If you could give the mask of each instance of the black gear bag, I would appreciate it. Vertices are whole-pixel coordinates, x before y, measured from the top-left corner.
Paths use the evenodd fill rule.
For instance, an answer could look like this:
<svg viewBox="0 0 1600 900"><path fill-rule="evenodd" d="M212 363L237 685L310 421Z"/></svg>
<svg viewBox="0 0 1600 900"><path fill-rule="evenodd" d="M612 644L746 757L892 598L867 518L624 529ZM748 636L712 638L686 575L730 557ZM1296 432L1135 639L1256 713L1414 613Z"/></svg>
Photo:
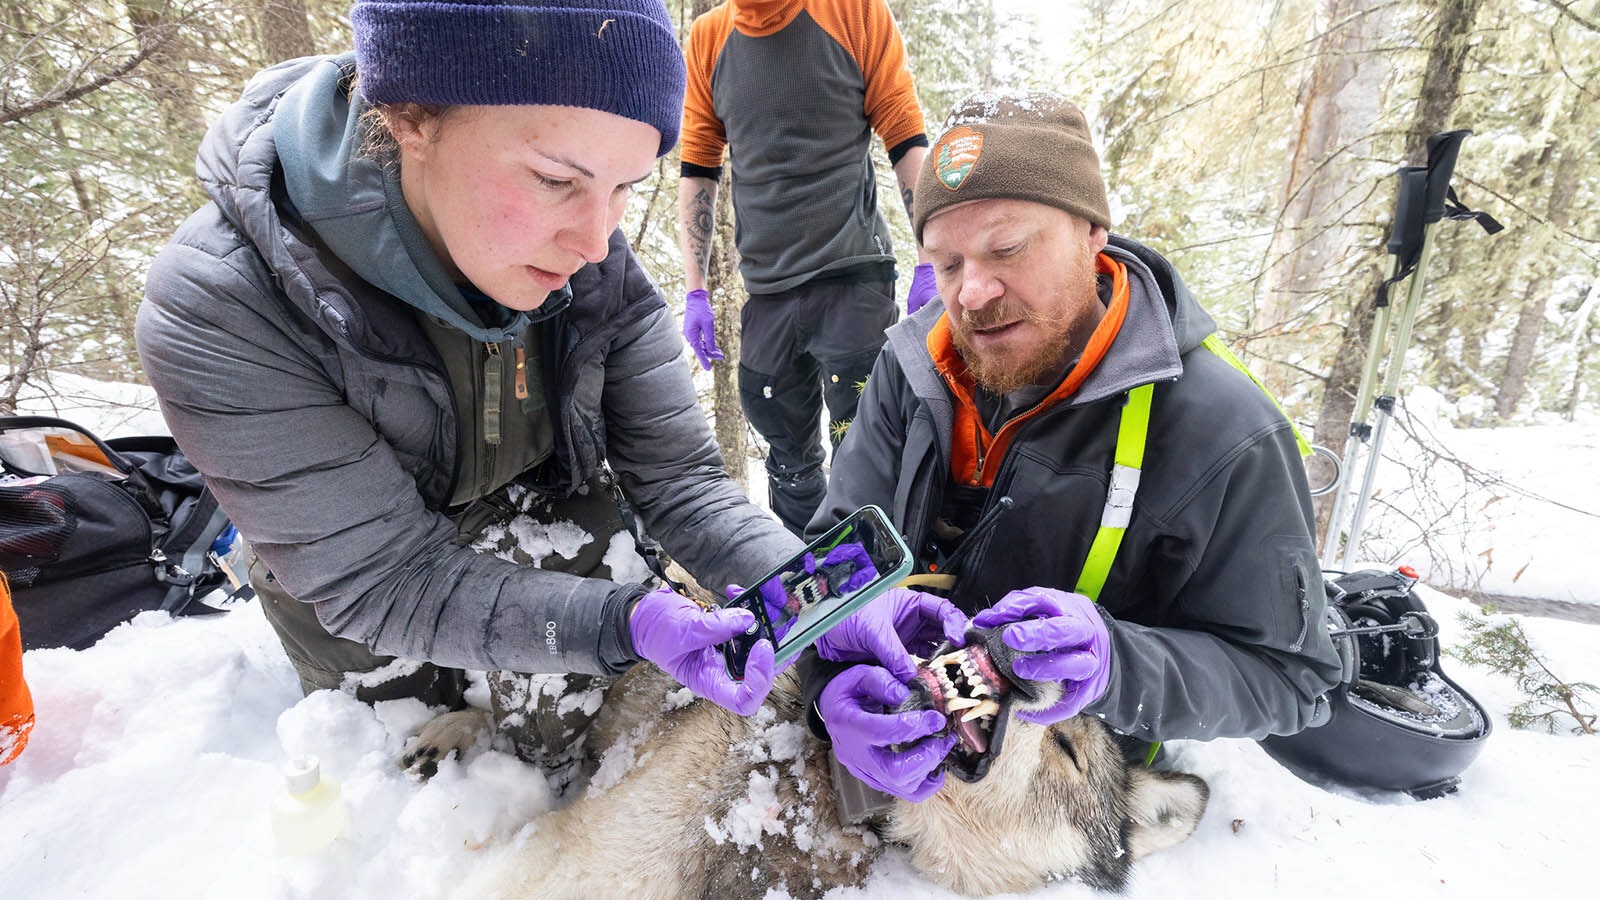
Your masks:
<svg viewBox="0 0 1600 900"><path fill-rule="evenodd" d="M1402 791L1424 800L1456 791L1460 774L1475 759L1491 731L1491 720L1477 701L1444 673L1439 662L1438 627L1413 589L1418 577L1408 569L1352 571L1327 581L1329 629L1344 666L1342 683L1328 694L1332 715L1326 723L1289 736L1270 736L1259 743L1268 754L1296 774L1315 783L1330 782L1347 787Z"/></svg>
<svg viewBox="0 0 1600 900"><path fill-rule="evenodd" d="M176 615L213 613L229 609L253 595L237 564L244 546L197 472L168 436L128 437L103 441L75 424L46 416L0 417L0 567L11 582L25 650L53 647L87 648L112 628L143 611L160 609Z"/></svg>

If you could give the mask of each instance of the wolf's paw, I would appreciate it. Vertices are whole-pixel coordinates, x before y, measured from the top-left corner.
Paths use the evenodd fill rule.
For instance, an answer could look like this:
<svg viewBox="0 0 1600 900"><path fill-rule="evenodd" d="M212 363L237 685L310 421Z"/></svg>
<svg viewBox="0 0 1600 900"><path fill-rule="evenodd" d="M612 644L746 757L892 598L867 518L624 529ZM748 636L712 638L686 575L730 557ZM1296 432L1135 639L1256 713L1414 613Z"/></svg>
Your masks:
<svg viewBox="0 0 1600 900"><path fill-rule="evenodd" d="M439 761L455 754L461 754L492 734L492 719L488 710L468 709L440 715L426 723L418 733L407 741L406 750L400 761L400 767L427 780L437 773Z"/></svg>

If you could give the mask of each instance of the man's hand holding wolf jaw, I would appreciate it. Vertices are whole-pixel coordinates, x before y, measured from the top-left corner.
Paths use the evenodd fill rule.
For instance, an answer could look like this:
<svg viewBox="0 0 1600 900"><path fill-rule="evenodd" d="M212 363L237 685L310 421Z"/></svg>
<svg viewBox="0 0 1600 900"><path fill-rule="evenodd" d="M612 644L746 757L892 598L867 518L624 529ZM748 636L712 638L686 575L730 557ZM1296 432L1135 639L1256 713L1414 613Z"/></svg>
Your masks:
<svg viewBox="0 0 1600 900"><path fill-rule="evenodd" d="M665 587L641 596L629 616L629 627L635 653L660 667L695 694L744 717L753 714L765 700L775 681L774 648L769 640L757 641L749 653L743 681L735 681L729 674L720 645L745 632L756 622L753 612L738 608L705 609L694 601Z"/></svg>
<svg viewBox="0 0 1600 900"><path fill-rule="evenodd" d="M891 589L833 627L816 642L818 656L829 661L867 663L882 666L901 682L910 682L917 676L913 654L928 655L939 643L947 641L955 646L963 646L968 621L966 616L947 599L930 594L897 587Z"/></svg>
<svg viewBox="0 0 1600 900"><path fill-rule="evenodd" d="M1070 718L1104 695L1110 683L1111 645L1106 622L1095 603L1083 595L1040 586L1012 591L991 607L978 613L971 622L975 628L1004 627L1001 638L1008 647L1022 652L1011 661L1012 670L1020 679L1059 683L1062 696L1048 708L1017 711L1017 719L1045 726Z"/></svg>
<svg viewBox="0 0 1600 900"><path fill-rule="evenodd" d="M895 708L910 698L910 689L882 666L861 664L837 674L822 691L817 701L818 710L831 739L835 756L847 770L874 789L917 803L932 797L944 784L942 764L959 739L954 733L938 734L946 729L946 715L932 709L893 713Z"/></svg>

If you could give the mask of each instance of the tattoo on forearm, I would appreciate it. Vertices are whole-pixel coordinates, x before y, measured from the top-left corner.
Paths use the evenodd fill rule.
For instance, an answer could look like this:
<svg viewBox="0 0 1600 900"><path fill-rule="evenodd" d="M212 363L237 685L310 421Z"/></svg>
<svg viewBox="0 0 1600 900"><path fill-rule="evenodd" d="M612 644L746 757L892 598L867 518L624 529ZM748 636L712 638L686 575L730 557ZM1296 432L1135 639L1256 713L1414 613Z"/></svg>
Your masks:
<svg viewBox="0 0 1600 900"><path fill-rule="evenodd" d="M687 238L692 260L701 273L707 273L709 266L711 237L714 226L714 216L711 193L702 187L691 200L691 214L689 220Z"/></svg>
<svg viewBox="0 0 1600 900"><path fill-rule="evenodd" d="M913 220L914 188L901 182L900 188L902 199L907 215L909 221Z"/></svg>

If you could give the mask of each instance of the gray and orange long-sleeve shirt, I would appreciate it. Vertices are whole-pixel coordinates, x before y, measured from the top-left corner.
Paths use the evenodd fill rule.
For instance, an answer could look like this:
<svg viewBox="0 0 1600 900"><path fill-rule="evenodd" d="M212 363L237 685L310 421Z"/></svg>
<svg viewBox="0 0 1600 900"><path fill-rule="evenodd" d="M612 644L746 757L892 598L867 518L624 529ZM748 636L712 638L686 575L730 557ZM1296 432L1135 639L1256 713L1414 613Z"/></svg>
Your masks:
<svg viewBox="0 0 1600 900"><path fill-rule="evenodd" d="M751 293L777 293L819 277L894 260L887 224L879 207L869 142L874 131L883 139L892 163L927 139L901 35L884 0L729 0L694 21L686 48L689 72L682 131L681 162L684 177L719 177L725 149L729 151L741 273Z"/></svg>

